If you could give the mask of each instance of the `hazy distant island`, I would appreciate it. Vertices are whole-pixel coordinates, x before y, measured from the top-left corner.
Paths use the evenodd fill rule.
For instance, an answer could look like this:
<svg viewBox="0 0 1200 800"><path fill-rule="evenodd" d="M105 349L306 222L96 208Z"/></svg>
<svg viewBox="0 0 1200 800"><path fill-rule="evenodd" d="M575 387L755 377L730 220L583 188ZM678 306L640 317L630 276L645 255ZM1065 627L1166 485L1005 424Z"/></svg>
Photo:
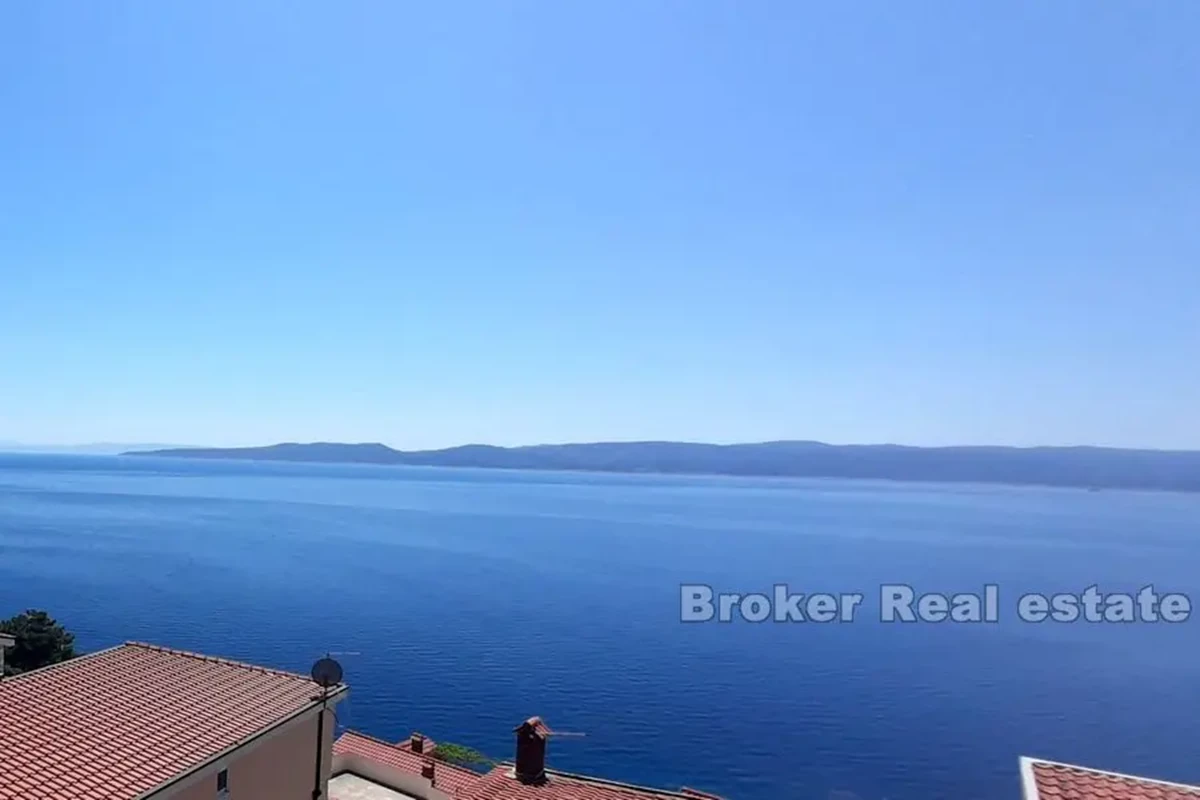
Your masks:
<svg viewBox="0 0 1200 800"><path fill-rule="evenodd" d="M869 479L939 482L973 482L1089 488L1122 488L1200 491L1200 452L1147 450L1092 447L1041 447L1023 448L994 446L918 447L894 445L833 445L812 441L777 441L760 443L723 445L675 442L594 443L505 447L470 445L437 450L400 451L378 443L285 443L262 447L135 450L125 455L198 459L221 459L519 469Z"/></svg>
<svg viewBox="0 0 1200 800"><path fill-rule="evenodd" d="M0 452L15 453L66 454L93 455L115 455L130 451L144 451L166 449L183 449L182 445L159 443L116 443L104 442L81 444L30 444L16 441L4 440L0 442Z"/></svg>

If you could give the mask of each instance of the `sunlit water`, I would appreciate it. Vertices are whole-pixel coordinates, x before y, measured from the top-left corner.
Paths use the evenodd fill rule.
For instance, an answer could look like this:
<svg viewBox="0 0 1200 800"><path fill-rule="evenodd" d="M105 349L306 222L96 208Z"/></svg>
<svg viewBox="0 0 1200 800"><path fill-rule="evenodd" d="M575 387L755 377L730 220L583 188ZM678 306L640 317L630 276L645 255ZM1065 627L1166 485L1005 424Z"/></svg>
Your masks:
<svg viewBox="0 0 1200 800"><path fill-rule="evenodd" d="M84 650L134 638L302 671L325 650L341 652L353 695L339 710L340 724L397 740L413 729L511 758L511 727L531 713L588 736L552 740L549 761L558 768L666 787L689 785L739 798L1011 798L1019 796L1017 755L1028 754L1198 782L1200 624L1025 624L1015 620L1016 597L1025 591L1135 590L1145 584L1200 596L1200 495L990 487L211 462L130 458L0 455L0 615L43 606L76 632ZM694 581L732 592L767 591L781 581L798 591L864 592L868 597L853 624L680 624L680 584ZM1000 584L1002 621L996 625L883 625L876 612L879 583L907 582L920 591L965 591Z"/></svg>

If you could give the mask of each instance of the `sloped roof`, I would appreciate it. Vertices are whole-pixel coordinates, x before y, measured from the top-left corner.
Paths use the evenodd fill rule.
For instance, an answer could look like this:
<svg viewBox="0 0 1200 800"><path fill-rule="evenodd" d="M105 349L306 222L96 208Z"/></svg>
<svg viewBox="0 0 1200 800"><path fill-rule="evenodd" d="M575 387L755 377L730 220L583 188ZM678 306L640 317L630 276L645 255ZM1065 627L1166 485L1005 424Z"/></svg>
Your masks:
<svg viewBox="0 0 1200 800"><path fill-rule="evenodd" d="M525 783L514 777L512 764L501 764L494 768L478 782L458 795L459 800L666 800L670 798L680 798L720 800L718 796L685 789L680 791L662 790L546 769L545 780L538 783Z"/></svg>
<svg viewBox="0 0 1200 800"><path fill-rule="evenodd" d="M1092 769L1074 765L1028 758L1021 758L1022 780L1025 800L1200 800L1200 787Z"/></svg>
<svg viewBox="0 0 1200 800"><path fill-rule="evenodd" d="M346 731L334 744L334 755L353 755L380 763L414 775L420 775L422 766L432 762L435 766L435 787L460 800L723 800L718 796L685 788L679 791L660 790L546 769L546 780L535 784L523 783L514 776L513 765L509 763L499 764L484 775L412 752L402 744L394 744L354 731Z"/></svg>
<svg viewBox="0 0 1200 800"><path fill-rule="evenodd" d="M473 771L431 758L428 754L414 754L406 743L394 744L349 729L334 742L334 755L354 755L419 776L424 765L434 764L434 785L448 794L454 795L478 782L483 776ZM432 743L427 741L426 748Z"/></svg>
<svg viewBox="0 0 1200 800"><path fill-rule="evenodd" d="M0 800L127 800L171 782L316 705L318 689L306 676L130 641L123 645L0 682ZM333 697L346 691L341 685L332 691Z"/></svg>

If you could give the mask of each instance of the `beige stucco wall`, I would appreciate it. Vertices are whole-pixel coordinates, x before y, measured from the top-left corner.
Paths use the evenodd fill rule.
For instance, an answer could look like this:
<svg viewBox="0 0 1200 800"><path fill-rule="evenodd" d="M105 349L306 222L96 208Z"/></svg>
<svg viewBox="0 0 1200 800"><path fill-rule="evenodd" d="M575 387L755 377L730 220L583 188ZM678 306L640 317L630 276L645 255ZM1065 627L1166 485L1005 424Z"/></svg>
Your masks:
<svg viewBox="0 0 1200 800"><path fill-rule="evenodd" d="M316 753L317 719L314 713L287 725L191 778L173 792L154 797L175 800L217 800L217 774L222 769L228 769L228 800L312 800ZM332 764L332 735L334 724L333 714L330 710L325 716L322 765L323 776L322 791L325 792Z"/></svg>

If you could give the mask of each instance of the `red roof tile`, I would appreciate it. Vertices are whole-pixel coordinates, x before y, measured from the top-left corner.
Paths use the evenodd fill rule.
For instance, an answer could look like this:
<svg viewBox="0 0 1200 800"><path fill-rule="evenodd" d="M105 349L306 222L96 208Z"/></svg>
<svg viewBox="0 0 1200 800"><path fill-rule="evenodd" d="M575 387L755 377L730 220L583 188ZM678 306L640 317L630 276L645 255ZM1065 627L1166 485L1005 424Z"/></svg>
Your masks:
<svg viewBox="0 0 1200 800"><path fill-rule="evenodd" d="M718 796L687 788L677 791L661 790L550 770L545 771L546 780L535 784L523 783L515 777L513 764L500 764L483 775L414 753L402 743L394 744L353 731L347 731L334 744L334 755L351 754L387 765L414 775L420 775L422 766L431 762L436 764L435 786L459 800L724 800ZM553 733L540 718L533 717L528 722L542 738Z"/></svg>
<svg viewBox="0 0 1200 800"><path fill-rule="evenodd" d="M484 776L471 770L434 759L427 755L418 755L402 745L392 744L352 730L342 734L334 744L334 755L354 755L416 775L420 775L423 765L434 764L434 785L446 793L454 795L478 782ZM426 748L431 743L427 739Z"/></svg>
<svg viewBox="0 0 1200 800"><path fill-rule="evenodd" d="M514 777L512 764L503 764L496 767L468 791L459 795L460 800L663 800L667 798L694 798L703 797L712 800L722 800L717 796L698 792L688 789L680 791L662 790L550 770L545 771L545 780L539 783L523 783Z"/></svg>
<svg viewBox="0 0 1200 800"><path fill-rule="evenodd" d="M1025 758L1021 762L1023 786L1026 800L1200 800L1200 787L1172 783L1134 776L1102 771L1071 765Z"/></svg>
<svg viewBox="0 0 1200 800"><path fill-rule="evenodd" d="M203 765L230 748L313 706L316 687L307 677L206 656L136 643L128 644L0 681L0 800L76 800L93 797L108 800L128 800Z"/></svg>

